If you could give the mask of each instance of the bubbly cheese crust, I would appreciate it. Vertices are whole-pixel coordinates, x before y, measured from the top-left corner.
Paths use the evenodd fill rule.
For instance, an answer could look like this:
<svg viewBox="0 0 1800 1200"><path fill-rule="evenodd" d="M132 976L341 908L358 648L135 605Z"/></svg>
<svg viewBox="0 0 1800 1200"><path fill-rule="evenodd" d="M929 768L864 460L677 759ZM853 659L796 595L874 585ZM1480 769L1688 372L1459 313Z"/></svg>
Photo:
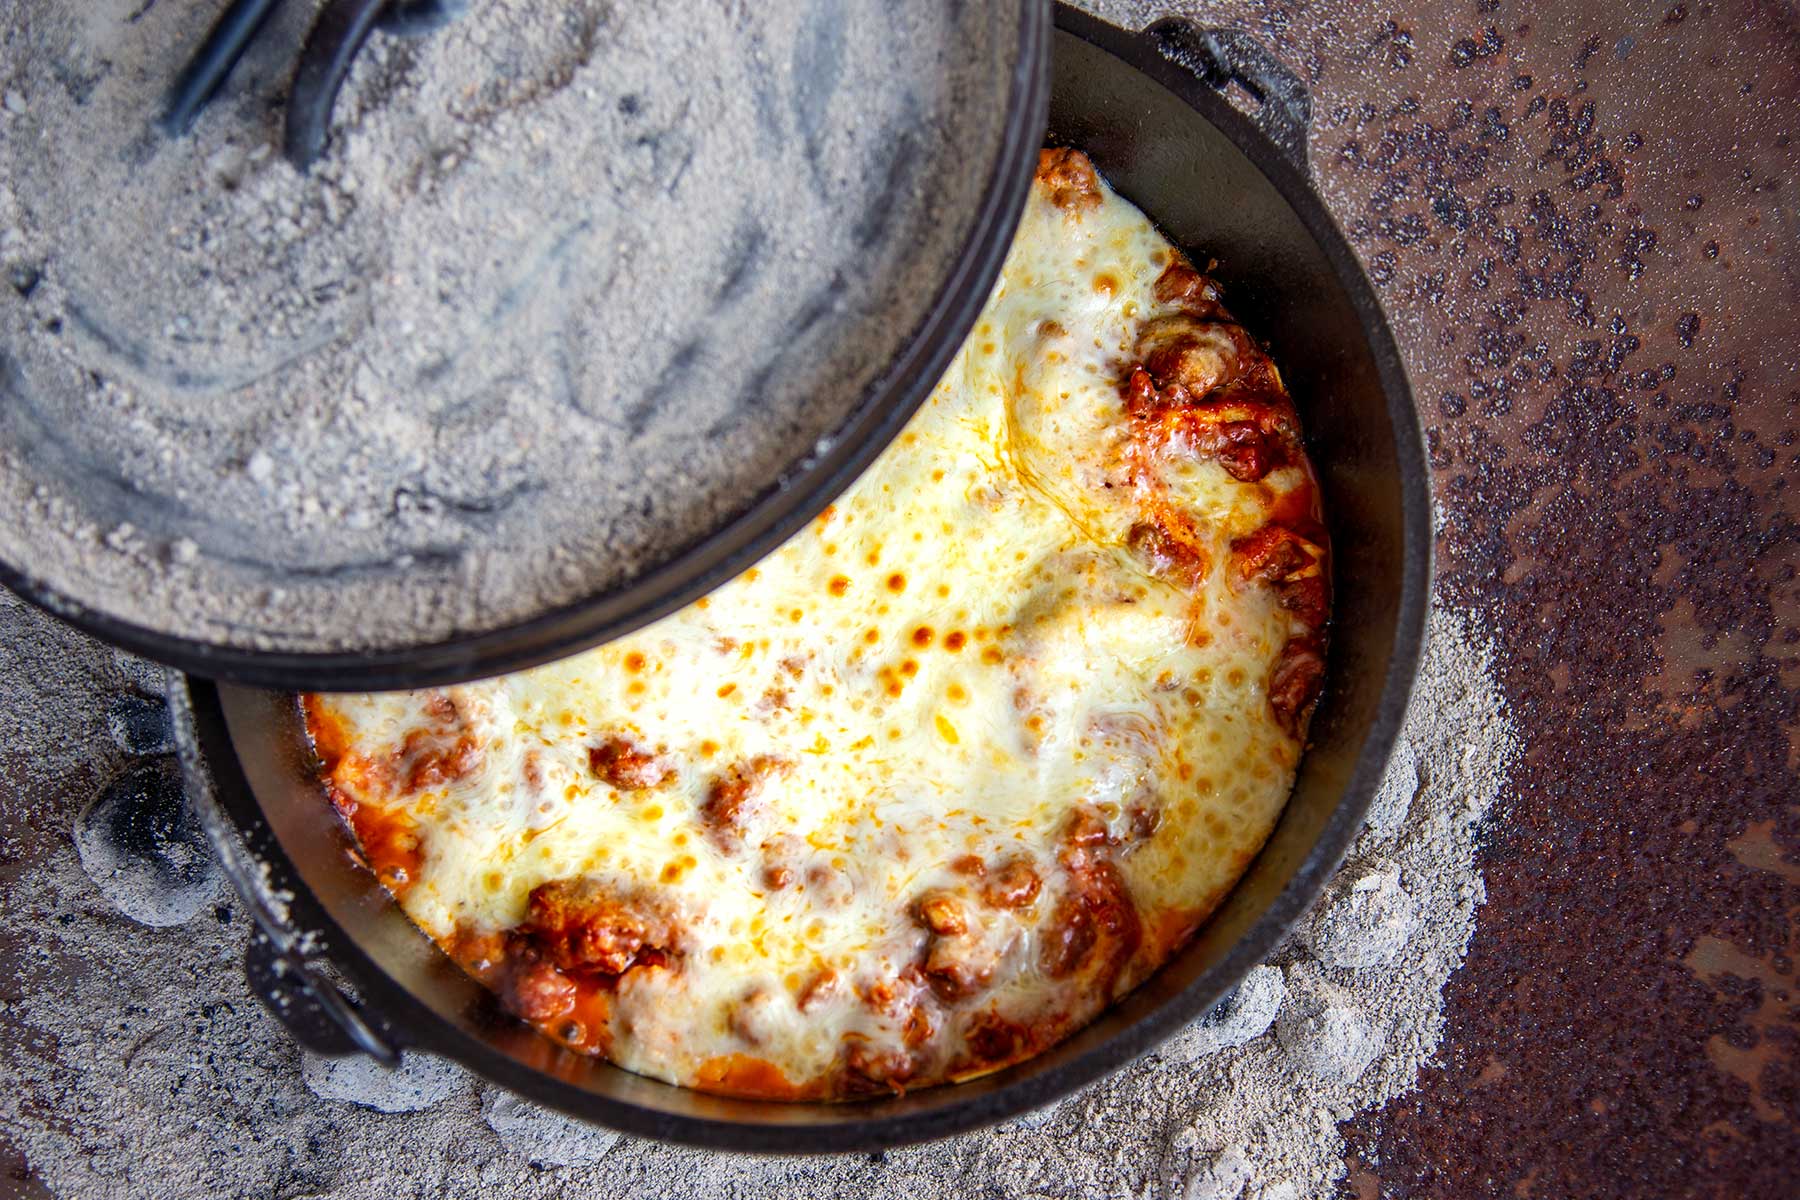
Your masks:
<svg viewBox="0 0 1800 1200"><path fill-rule="evenodd" d="M330 794L406 914L517 1013L568 1046L677 1084L756 1097L841 1097L967 1078L1024 1058L1070 1034L1159 966L1218 904L1265 841L1290 789L1322 663L1328 565L1316 489L1274 367L1218 304L1218 290L1072 152L1048 151L1005 271L973 335L907 431L833 507L764 562L704 600L628 638L549 667L445 692L303 698Z"/></svg>

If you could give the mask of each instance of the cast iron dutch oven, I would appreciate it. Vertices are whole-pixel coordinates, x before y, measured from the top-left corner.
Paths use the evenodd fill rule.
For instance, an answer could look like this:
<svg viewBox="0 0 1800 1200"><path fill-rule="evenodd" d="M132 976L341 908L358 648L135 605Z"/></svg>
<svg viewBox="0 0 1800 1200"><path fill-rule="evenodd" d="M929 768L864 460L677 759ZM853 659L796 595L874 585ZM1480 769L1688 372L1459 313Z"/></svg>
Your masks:
<svg viewBox="0 0 1800 1200"><path fill-rule="evenodd" d="M1167 21L1133 34L1061 7L1055 34L1050 142L1083 148L1115 186L1202 261L1212 256L1236 315L1268 341L1301 411L1323 487L1339 568L1329 676L1293 795L1269 843L1212 921L1158 974L1092 1025L1038 1058L971 1083L839 1105L742 1102L669 1086L563 1050L505 1013L410 924L371 875L351 862L349 839L309 774L302 729L292 696L175 678L172 698L195 804L263 926L248 963L253 982L304 1045L327 1054L367 1053L391 1062L402 1047L440 1054L517 1093L586 1120L642 1136L724 1149L793 1152L868 1150L964 1132L1051 1102L1127 1064L1206 1011L1271 950L1317 895L1360 827L1404 715L1426 624L1431 530L1422 446L1400 361L1374 295L1304 171L1308 102L1300 84L1244 34ZM1259 107L1249 118L1220 97L1234 83ZM321 962L347 982L353 1002L323 980Z"/></svg>

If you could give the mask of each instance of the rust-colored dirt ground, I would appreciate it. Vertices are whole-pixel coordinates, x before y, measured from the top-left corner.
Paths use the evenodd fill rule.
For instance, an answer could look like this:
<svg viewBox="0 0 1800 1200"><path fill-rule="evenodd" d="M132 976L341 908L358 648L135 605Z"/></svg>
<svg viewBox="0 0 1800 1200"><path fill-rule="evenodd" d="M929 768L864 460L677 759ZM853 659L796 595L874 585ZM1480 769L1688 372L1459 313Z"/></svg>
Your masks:
<svg viewBox="0 0 1800 1200"><path fill-rule="evenodd" d="M1392 314L1426 425L1441 511L1439 595L1480 614L1502 651L1503 681L1529 744L1485 855L1489 895L1466 967L1449 986L1449 1041L1417 1092L1349 1126L1355 1157L1348 1191L1369 1196L1792 1196L1800 1192L1800 618L1800 90L1800 15L1778 3L1410 3L1227 4L1196 15L1250 25L1308 78L1315 104L1312 167Z"/></svg>

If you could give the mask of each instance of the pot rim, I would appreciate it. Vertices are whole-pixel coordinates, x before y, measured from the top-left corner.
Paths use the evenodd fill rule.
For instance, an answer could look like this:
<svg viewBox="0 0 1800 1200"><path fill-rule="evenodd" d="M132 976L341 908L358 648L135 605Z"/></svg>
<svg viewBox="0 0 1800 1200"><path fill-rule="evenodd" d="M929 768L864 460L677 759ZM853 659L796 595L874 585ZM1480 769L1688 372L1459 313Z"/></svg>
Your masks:
<svg viewBox="0 0 1800 1200"><path fill-rule="evenodd" d="M1323 252L1357 312L1382 386L1395 441L1403 542L1394 642L1376 709L1339 802L1291 878L1231 948L1183 989L1112 1035L1049 1065L1033 1059L984 1079L922 1090L899 1112L885 1099L829 1105L793 1105L794 1123L772 1124L676 1113L575 1087L524 1064L444 1018L371 959L310 892L261 811L231 743L220 687L190 680L197 723L226 807L255 854L267 863L276 886L288 892L303 926L324 930L329 960L343 969L373 1013L406 1047L447 1056L502 1087L566 1114L630 1134L711 1149L768 1153L842 1153L878 1150L969 1132L1048 1104L1117 1071L1209 1008L1226 990L1270 953L1323 889L1360 829L1404 719L1425 638L1433 535L1423 442L1405 373L1390 328L1360 265L1308 179L1252 122L1199 79L1159 53L1147 33L1124 30L1058 3L1056 26L1148 75L1217 127L1279 190ZM643 1088L703 1094L642 1078ZM720 1099L721 1109L747 1102Z"/></svg>

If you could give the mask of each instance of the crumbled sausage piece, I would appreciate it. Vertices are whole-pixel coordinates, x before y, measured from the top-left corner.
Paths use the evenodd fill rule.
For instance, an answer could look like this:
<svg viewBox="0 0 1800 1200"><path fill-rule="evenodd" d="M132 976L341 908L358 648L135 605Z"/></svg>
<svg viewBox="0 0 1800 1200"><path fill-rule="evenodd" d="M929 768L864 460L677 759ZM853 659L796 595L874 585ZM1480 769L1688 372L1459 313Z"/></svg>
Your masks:
<svg viewBox="0 0 1800 1200"><path fill-rule="evenodd" d="M979 877L985 874L986 865L978 855L968 854L959 857L951 862L951 869L960 874L968 876Z"/></svg>
<svg viewBox="0 0 1800 1200"><path fill-rule="evenodd" d="M942 892L936 892L921 899L917 907L920 920L926 927L939 936L949 936L966 932L968 926L961 904L955 896Z"/></svg>
<svg viewBox="0 0 1800 1200"><path fill-rule="evenodd" d="M751 759L731 765L724 774L714 779L708 791L708 797L702 809L702 816L717 832L734 834L741 831L753 814L758 794L767 778L790 770L790 764L772 756L758 756Z"/></svg>
<svg viewBox="0 0 1800 1200"><path fill-rule="evenodd" d="M921 1000L929 983L918 965L910 965L894 973L890 968L881 968L882 972L872 977L864 977L858 986L857 991L865 1005L873 1012L895 1019L900 1019Z"/></svg>
<svg viewBox="0 0 1800 1200"><path fill-rule="evenodd" d="M1137 911L1124 879L1116 865L1093 848L1079 848L1064 856L1073 886L1059 898L1048 927L1043 931L1039 965L1053 978L1061 978L1088 967L1100 955L1092 973L1098 986L1109 988L1114 977L1137 948L1142 933Z"/></svg>
<svg viewBox="0 0 1800 1200"><path fill-rule="evenodd" d="M1179 407L1192 402L1183 389L1176 395L1166 397L1148 371L1140 365L1133 368L1122 389L1127 415L1137 418L1149 418L1166 408Z"/></svg>
<svg viewBox="0 0 1800 1200"><path fill-rule="evenodd" d="M1176 258L1164 270L1154 285L1153 296L1159 303L1180 307L1199 316L1209 316L1218 313L1219 290L1215 282L1182 259Z"/></svg>
<svg viewBox="0 0 1800 1200"><path fill-rule="evenodd" d="M1201 448L1211 452L1230 475L1241 482L1256 482L1266 477L1277 463L1276 448L1264 431L1253 421L1218 422L1210 427L1207 436L1191 439Z"/></svg>
<svg viewBox="0 0 1800 1200"><path fill-rule="evenodd" d="M734 826L740 823L746 807L758 780L734 766L726 775L712 782L704 811L706 818L715 825Z"/></svg>
<svg viewBox="0 0 1800 1200"><path fill-rule="evenodd" d="M441 735L425 730L414 730L404 741L398 757L406 764L405 773L408 790L419 791L457 781L478 770L485 761L485 750L473 735L462 735L449 745L444 744Z"/></svg>
<svg viewBox="0 0 1800 1200"><path fill-rule="evenodd" d="M623 791L638 791L652 789L664 783L675 773L673 765L667 757L651 751L624 735L612 735L588 749L589 764L596 776L613 787Z"/></svg>
<svg viewBox="0 0 1800 1200"><path fill-rule="evenodd" d="M1078 214L1097 207L1103 198L1099 179L1090 159L1081 151L1067 148L1041 150L1036 178L1049 189L1052 204L1065 211Z"/></svg>
<svg viewBox="0 0 1800 1200"><path fill-rule="evenodd" d="M617 975L655 954L664 955L677 939L673 922L652 900L616 893L595 879L555 880L535 888L528 899L527 916L520 929L550 961L563 970L588 970Z"/></svg>
<svg viewBox="0 0 1800 1200"><path fill-rule="evenodd" d="M932 934L922 968L926 980L941 1000L952 1001L966 997L986 987L999 963L1017 935L1017 926L1009 919L990 913L985 919L978 908L973 913L960 897L943 891L928 894L915 905L918 919Z"/></svg>
<svg viewBox="0 0 1800 1200"><path fill-rule="evenodd" d="M1207 569L1206 555L1202 548L1186 543L1160 524L1139 521L1128 531L1126 545L1154 576L1191 589L1205 576Z"/></svg>
<svg viewBox="0 0 1800 1200"><path fill-rule="evenodd" d="M863 990L863 998L875 1012L892 1013L895 1009L900 998L902 989L898 981L890 978L879 978L866 986Z"/></svg>
<svg viewBox="0 0 1800 1200"><path fill-rule="evenodd" d="M1237 378L1244 364L1258 357L1256 347L1242 327L1230 322L1201 320L1182 312L1154 318L1143 325L1136 343L1136 356L1155 384L1164 389L1178 384L1193 400L1204 400L1208 395Z"/></svg>
<svg viewBox="0 0 1800 1200"><path fill-rule="evenodd" d="M1062 978L1072 973L1089 954L1098 938L1093 921L1078 897L1066 894L1058 902L1044 937L1039 963L1051 978Z"/></svg>
<svg viewBox="0 0 1800 1200"><path fill-rule="evenodd" d="M1308 716L1322 689L1325 671L1324 647L1316 637L1300 637L1289 639L1271 670L1267 687L1270 705L1277 720L1292 737L1299 738Z"/></svg>
<svg viewBox="0 0 1800 1200"><path fill-rule="evenodd" d="M935 1025L927 1008L923 1004L914 1006L908 1015L902 1034L904 1043L910 1047L919 1047L929 1040L935 1031Z"/></svg>
<svg viewBox="0 0 1800 1200"><path fill-rule="evenodd" d="M536 1022L551 1020L568 1012L573 1008L577 992L575 983L549 962L537 961L528 964L513 973L507 984L506 995L510 1009L525 1020Z"/></svg>
<svg viewBox="0 0 1800 1200"><path fill-rule="evenodd" d="M846 1091L865 1094L884 1090L901 1091L905 1083L916 1072L916 1065L909 1054L897 1047L882 1049L872 1045L856 1035L848 1035L844 1055Z"/></svg>
<svg viewBox="0 0 1800 1200"><path fill-rule="evenodd" d="M1161 824L1162 812L1161 805L1152 797L1146 797L1133 802L1127 810L1130 833L1134 842L1151 838Z"/></svg>
<svg viewBox="0 0 1800 1200"><path fill-rule="evenodd" d="M998 961L998 957L972 938L964 936L936 938L926 956L923 970L934 991L944 1000L951 1001L971 995L986 986Z"/></svg>
<svg viewBox="0 0 1800 1200"><path fill-rule="evenodd" d="M985 1014L976 1021L965 1037L970 1049L978 1062L988 1066L1012 1060L1019 1048L1021 1027L992 1014Z"/></svg>
<svg viewBox="0 0 1800 1200"><path fill-rule="evenodd" d="M820 1007L841 991L842 977L835 969L827 968L817 973L804 987L797 998L797 1007L803 1012L810 1012Z"/></svg>
<svg viewBox="0 0 1800 1200"><path fill-rule="evenodd" d="M1282 582L1277 588L1278 601L1282 608L1291 612L1302 622L1313 629L1323 626L1329 616L1329 590L1323 574Z"/></svg>
<svg viewBox="0 0 1800 1200"><path fill-rule="evenodd" d="M1082 807L1071 812L1063 832L1063 841L1071 847L1084 847L1104 845L1110 840L1107 825L1097 812L1090 808Z"/></svg>
<svg viewBox="0 0 1800 1200"><path fill-rule="evenodd" d="M1030 862L1023 858L1014 858L1003 865L983 887L983 898L994 907L1009 909L1021 909L1030 906L1035 900L1041 888L1041 881L1037 872Z"/></svg>
<svg viewBox="0 0 1800 1200"><path fill-rule="evenodd" d="M1251 534L1232 543L1232 556L1240 577L1247 581L1259 579L1271 582L1280 582L1311 566L1315 560L1314 548L1297 534L1279 524L1267 524Z"/></svg>

